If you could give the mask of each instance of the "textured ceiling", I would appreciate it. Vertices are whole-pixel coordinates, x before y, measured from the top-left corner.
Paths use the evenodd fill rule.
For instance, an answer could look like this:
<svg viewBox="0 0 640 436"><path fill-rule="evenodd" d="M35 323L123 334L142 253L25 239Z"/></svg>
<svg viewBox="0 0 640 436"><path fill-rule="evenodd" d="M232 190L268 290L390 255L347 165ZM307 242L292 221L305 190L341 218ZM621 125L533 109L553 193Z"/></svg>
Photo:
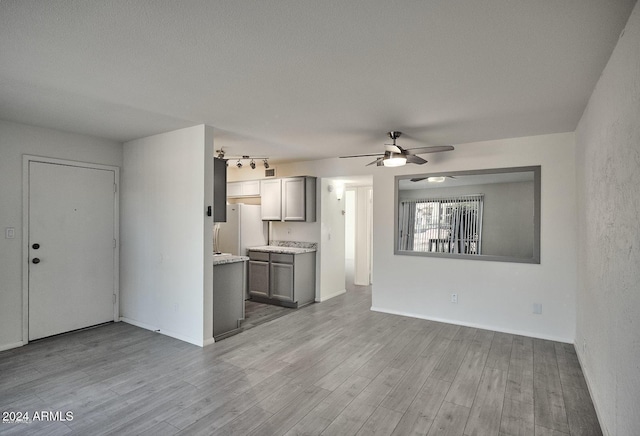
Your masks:
<svg viewBox="0 0 640 436"><path fill-rule="evenodd" d="M402 130L405 134L398 143L404 146L455 144L490 139L573 131L636 0L445 0L437 1L343 0L203 1L113 0L43 1L1 0L0 5L0 118L123 141L203 123L216 127L216 148L223 146L231 155L260 154L283 160L311 159L380 151L388 130Z"/></svg>

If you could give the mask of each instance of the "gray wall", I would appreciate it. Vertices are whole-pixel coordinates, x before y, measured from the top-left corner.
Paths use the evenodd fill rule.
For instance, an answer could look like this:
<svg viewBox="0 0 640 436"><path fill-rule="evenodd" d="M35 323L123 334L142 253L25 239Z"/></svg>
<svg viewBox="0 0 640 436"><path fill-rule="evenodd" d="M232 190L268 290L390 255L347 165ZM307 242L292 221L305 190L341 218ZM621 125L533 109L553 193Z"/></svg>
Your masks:
<svg viewBox="0 0 640 436"><path fill-rule="evenodd" d="M449 195L484 194L483 226L482 233L482 254L488 255L509 256L528 258L533 257L534 209L534 182L518 182L441 188L432 188L420 190L400 190L399 199L416 199L432 197L441 197Z"/></svg>
<svg viewBox="0 0 640 436"><path fill-rule="evenodd" d="M612 55L599 80L576 131L576 161L578 196L578 277L576 347L605 435L640 435L640 363L640 195L638 191L640 184L640 2L635 7Z"/></svg>

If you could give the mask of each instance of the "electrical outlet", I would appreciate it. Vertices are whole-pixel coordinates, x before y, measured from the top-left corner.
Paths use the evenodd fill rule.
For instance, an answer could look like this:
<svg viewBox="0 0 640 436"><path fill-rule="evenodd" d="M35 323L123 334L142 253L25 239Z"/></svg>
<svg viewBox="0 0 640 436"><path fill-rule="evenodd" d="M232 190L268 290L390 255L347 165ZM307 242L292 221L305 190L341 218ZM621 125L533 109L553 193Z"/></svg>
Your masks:
<svg viewBox="0 0 640 436"><path fill-rule="evenodd" d="M540 303L534 303L533 306L533 314L542 314L542 304Z"/></svg>
<svg viewBox="0 0 640 436"><path fill-rule="evenodd" d="M5 239L14 239L15 237L15 228L11 227L7 227L6 229L5 227Z"/></svg>
<svg viewBox="0 0 640 436"><path fill-rule="evenodd" d="M456 293L452 293L451 296L451 303L453 303L457 304L458 302L458 294Z"/></svg>

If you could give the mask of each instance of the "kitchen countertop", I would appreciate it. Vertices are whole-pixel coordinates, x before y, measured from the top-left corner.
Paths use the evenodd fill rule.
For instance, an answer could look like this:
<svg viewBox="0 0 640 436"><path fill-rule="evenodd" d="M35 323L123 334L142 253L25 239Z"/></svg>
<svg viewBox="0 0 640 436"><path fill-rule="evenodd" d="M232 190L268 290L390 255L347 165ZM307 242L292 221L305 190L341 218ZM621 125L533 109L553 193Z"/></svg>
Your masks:
<svg viewBox="0 0 640 436"><path fill-rule="evenodd" d="M294 247L282 246L269 245L267 246L249 247L248 250L262 252L284 254L300 254L314 252L318 249L314 248Z"/></svg>
<svg viewBox="0 0 640 436"><path fill-rule="evenodd" d="M240 256L228 254L222 254L218 255L214 255L213 260L213 266L224 264L248 261L250 257L244 256Z"/></svg>

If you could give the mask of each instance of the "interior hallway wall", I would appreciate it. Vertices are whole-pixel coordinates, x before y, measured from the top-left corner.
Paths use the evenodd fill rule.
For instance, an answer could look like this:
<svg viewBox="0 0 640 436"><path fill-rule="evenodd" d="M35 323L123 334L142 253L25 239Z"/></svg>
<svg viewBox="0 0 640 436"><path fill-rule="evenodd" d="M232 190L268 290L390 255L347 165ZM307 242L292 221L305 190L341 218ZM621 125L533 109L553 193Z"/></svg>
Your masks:
<svg viewBox="0 0 640 436"><path fill-rule="evenodd" d="M121 198L121 316L124 321L201 346L212 338L213 245L212 237L213 217L205 216L206 206L213 204L213 129L207 126L200 125L125 143Z"/></svg>

